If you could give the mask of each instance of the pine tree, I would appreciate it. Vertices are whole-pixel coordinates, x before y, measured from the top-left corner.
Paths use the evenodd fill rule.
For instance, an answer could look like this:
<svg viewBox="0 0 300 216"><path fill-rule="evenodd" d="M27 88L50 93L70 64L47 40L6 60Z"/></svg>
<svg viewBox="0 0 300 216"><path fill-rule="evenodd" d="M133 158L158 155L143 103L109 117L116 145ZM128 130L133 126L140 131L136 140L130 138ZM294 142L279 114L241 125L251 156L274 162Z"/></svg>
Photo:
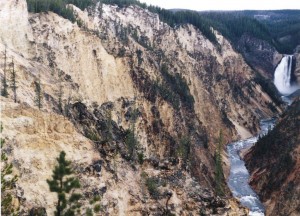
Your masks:
<svg viewBox="0 0 300 216"><path fill-rule="evenodd" d="M134 152L136 148L136 144L135 135L134 128L128 130L128 133L126 137L125 142L127 146L129 154L129 159L132 159L134 155Z"/></svg>
<svg viewBox="0 0 300 216"><path fill-rule="evenodd" d="M215 173L216 191L217 195L222 196L224 195L223 182L224 178L222 164L222 157L221 152L222 154L223 141L223 137L222 130L220 130L219 139L217 148L215 158L216 167L215 168Z"/></svg>
<svg viewBox="0 0 300 216"><path fill-rule="evenodd" d="M17 101L17 94L16 89L17 91L16 77L16 73L14 65L14 60L12 59L11 65L12 69L11 76L11 87L13 91L13 96L15 104Z"/></svg>
<svg viewBox="0 0 300 216"><path fill-rule="evenodd" d="M81 195L77 193L74 193L74 189L80 188L80 184L77 178L71 177L73 172L70 166L71 162L65 159L66 154L63 150L57 160L58 164L53 171L52 180L47 180L49 187L51 192L56 192L58 197L58 201L56 207L55 216L72 216L78 213L80 206L78 202L81 197ZM67 194L69 194L68 196L67 198Z"/></svg>
<svg viewBox="0 0 300 216"><path fill-rule="evenodd" d="M189 136L183 136L179 141L179 147L178 152L180 157L182 158L183 166L186 168L188 164L189 156L190 158L191 148L191 142Z"/></svg>
<svg viewBox="0 0 300 216"><path fill-rule="evenodd" d="M107 138L110 142L113 138L113 134L112 129L113 129L112 120L112 110L110 109L108 110L106 116L107 114L108 126L108 136Z"/></svg>
<svg viewBox="0 0 300 216"><path fill-rule="evenodd" d="M3 147L5 143L4 139L0 138L1 152L1 214L3 215L7 215L14 216L18 215L18 209L15 209L12 203L13 199L12 191L17 181L17 176L12 176L12 172L13 165L10 163L8 163L8 159L6 155L3 151ZM3 128L1 122L0 129L1 134L2 132Z"/></svg>
<svg viewBox="0 0 300 216"><path fill-rule="evenodd" d="M41 86L40 75L39 76L37 81L35 81L35 91L36 95L35 100L36 105L40 110L42 107L42 100L43 98Z"/></svg>
<svg viewBox="0 0 300 216"><path fill-rule="evenodd" d="M127 135L125 141L126 145L128 149L129 155L129 159L133 159L134 157L135 152L138 146L138 143L135 132L135 125L138 112L139 111L135 108L135 104L132 112L130 122L131 120L131 125L129 129L127 131Z"/></svg>
<svg viewBox="0 0 300 216"><path fill-rule="evenodd" d="M5 47L4 62L4 76L2 82L2 87L3 89L1 91L1 95L5 97L8 97L8 91L7 89L8 87L6 73L7 56L7 54L6 47Z"/></svg>
<svg viewBox="0 0 300 216"><path fill-rule="evenodd" d="M63 74L59 73L59 81L60 79L59 83L58 96L58 108L60 113L63 114L63 105L62 101L63 95L63 90L62 79L62 75Z"/></svg>
<svg viewBox="0 0 300 216"><path fill-rule="evenodd" d="M71 89L70 89L68 97L64 105L63 115L66 117L70 117L71 113L70 112L71 106L72 94Z"/></svg>
<svg viewBox="0 0 300 216"><path fill-rule="evenodd" d="M62 102L63 92L63 87L61 83L60 84L58 94L58 108L60 113L63 114L63 106Z"/></svg>

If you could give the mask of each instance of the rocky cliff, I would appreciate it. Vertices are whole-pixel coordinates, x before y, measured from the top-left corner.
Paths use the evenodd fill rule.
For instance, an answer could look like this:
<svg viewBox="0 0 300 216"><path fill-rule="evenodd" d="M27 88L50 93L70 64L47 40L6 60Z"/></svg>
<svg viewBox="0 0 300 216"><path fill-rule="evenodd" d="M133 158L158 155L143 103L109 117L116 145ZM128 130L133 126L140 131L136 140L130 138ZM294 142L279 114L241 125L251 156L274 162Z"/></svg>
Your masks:
<svg viewBox="0 0 300 216"><path fill-rule="evenodd" d="M71 4L80 26L51 12L34 14L27 13L26 0L0 1L0 41L1 62L3 62L5 49L9 64L6 72L12 69L11 59L17 72L17 104L12 103L11 99L1 98L4 131L3 136L11 143L6 151L19 176L18 190L23 192L18 197L24 214L37 205L47 209L48 215L54 209L54 195L49 192L45 181L49 176L59 151L65 149L68 157L72 158L79 177L87 189L85 198L89 200L90 192L95 190L103 196L102 204L104 210L112 215L126 215L163 212L168 194L172 194L169 204L171 212L179 214L195 213L201 211L208 214L242 214L243 209L237 209L237 204L230 200L218 200L214 195L214 157L218 135L221 129L225 135L225 143L240 137L246 137L258 131L258 119L270 116L279 111L270 98L254 80L254 72L245 62L240 54L234 51L228 41L215 31L220 46L216 46L203 36L201 32L192 25L185 25L172 28L159 20L159 16L137 6L121 8L109 5L102 5L82 11ZM40 111L35 108L35 87L37 82L41 83L43 94L43 107ZM158 187L158 198L150 195L145 188L146 179L152 179ZM99 162L104 168L102 174L85 173L85 168ZM132 151L126 142L126 138L133 129L138 143ZM223 154L225 174L227 176L228 164ZM0 72L3 79L4 70L3 63ZM142 154L142 164L137 163ZM9 98L13 95L9 89Z"/></svg>
<svg viewBox="0 0 300 216"><path fill-rule="evenodd" d="M101 208L100 215L106 214L113 215L131 215L158 214L164 212L166 202L169 197L169 209L175 214L181 214L185 215L189 212L203 211L208 213L214 211L222 214L226 212L231 215L235 213L245 214L245 210L241 209L234 200L217 200L211 190L202 186L185 171L181 171L167 164L170 168L166 170L159 167L163 165L158 161L155 169L151 164L156 162L150 160L142 165L136 167L132 164L127 162L118 154L111 157L104 156L91 140L79 133L72 123L65 118L57 114L42 112L27 105L21 105L13 103L3 98L1 105L3 131L1 135L6 141L3 151L7 154L14 167L14 174L19 175L14 194L13 205L20 208L20 215L30 215L36 210L46 209L47 215L53 214L57 200L56 193L50 193L46 180L51 178L53 168L60 150L66 151L67 159L72 161L72 166L82 186L80 193L84 196L80 203L84 206L83 211L88 208L93 208L91 201L94 197L101 196ZM149 195L146 182L150 177L157 181L157 195Z"/></svg>
<svg viewBox="0 0 300 216"><path fill-rule="evenodd" d="M299 85L300 81L300 50L299 50L297 51L296 51L294 55L295 57L295 64L294 68L295 66L293 73L295 76L295 80Z"/></svg>
<svg viewBox="0 0 300 216"><path fill-rule="evenodd" d="M274 71L276 67L280 61L282 57L282 55L278 53L276 49L266 41L254 37L246 34L244 34L239 40L237 43L237 48L243 55L245 59L253 68L264 76L269 78L273 78Z"/></svg>
<svg viewBox="0 0 300 216"><path fill-rule="evenodd" d="M250 183L260 196L266 207L266 215L299 215L300 213L299 205L300 187L300 180L299 169L300 165L299 161L300 141L299 131L300 115L300 102L298 98L287 110L279 121L276 127L264 137L259 140L258 142L245 157L246 159L246 164L251 173Z"/></svg>

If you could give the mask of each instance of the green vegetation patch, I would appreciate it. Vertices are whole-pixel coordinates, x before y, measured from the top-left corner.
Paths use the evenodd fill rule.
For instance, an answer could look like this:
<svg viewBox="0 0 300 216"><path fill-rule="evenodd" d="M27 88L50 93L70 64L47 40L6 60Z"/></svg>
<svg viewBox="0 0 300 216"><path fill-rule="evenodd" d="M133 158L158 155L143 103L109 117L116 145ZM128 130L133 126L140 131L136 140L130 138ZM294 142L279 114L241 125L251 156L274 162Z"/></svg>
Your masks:
<svg viewBox="0 0 300 216"><path fill-rule="evenodd" d="M27 0L28 10L30 12L37 13L42 12L46 12L51 11L73 22L77 21L76 20L73 13L72 9L66 7L67 4L72 4L78 7L83 10L88 7L91 6L95 5L97 1L89 0Z"/></svg>

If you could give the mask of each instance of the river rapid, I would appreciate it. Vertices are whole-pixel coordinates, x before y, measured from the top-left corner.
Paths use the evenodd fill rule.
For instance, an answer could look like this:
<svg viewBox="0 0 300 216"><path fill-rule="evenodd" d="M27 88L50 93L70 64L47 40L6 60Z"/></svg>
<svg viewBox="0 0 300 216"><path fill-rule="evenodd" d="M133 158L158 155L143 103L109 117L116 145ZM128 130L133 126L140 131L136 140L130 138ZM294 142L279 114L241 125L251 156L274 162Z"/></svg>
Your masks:
<svg viewBox="0 0 300 216"><path fill-rule="evenodd" d="M260 202L258 195L252 189L248 183L249 177L249 173L245 166L244 162L241 158L239 154L242 150L247 149L253 146L258 140L259 136L263 136L270 130L272 130L275 124L275 119L267 119L265 120L261 120L260 125L261 130L258 136L257 136L231 143L227 147L227 151L230 161L230 173L228 181L228 185L232 192L235 197L240 200L241 204L246 207L250 209L250 216L263 216L265 211L264 205Z"/></svg>

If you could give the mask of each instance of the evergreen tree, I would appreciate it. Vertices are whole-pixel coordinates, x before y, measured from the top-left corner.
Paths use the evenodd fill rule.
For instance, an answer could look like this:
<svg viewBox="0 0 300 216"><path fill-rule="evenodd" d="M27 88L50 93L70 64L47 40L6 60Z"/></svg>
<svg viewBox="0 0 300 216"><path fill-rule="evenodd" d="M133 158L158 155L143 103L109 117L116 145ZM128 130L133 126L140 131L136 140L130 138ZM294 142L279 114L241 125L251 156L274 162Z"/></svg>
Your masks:
<svg viewBox="0 0 300 216"><path fill-rule="evenodd" d="M135 136L134 127L133 128L128 130L125 142L128 149L129 155L129 159L133 159L134 154L136 147L137 143L136 142Z"/></svg>
<svg viewBox="0 0 300 216"><path fill-rule="evenodd" d="M8 163L8 159L6 155L3 151L3 147L5 143L4 139L0 138L1 150L1 214L3 215L7 215L14 216L18 215L18 210L13 207L12 203L13 199L13 195L12 191L17 181L17 176L12 176L12 171L13 165L10 163ZM1 134L3 129L3 128L1 122L0 129Z"/></svg>
<svg viewBox="0 0 300 216"><path fill-rule="evenodd" d="M138 115L138 111L135 107L135 104L132 112L130 120L131 124L130 128L127 131L127 135L125 141L126 145L128 149L129 155L129 159L133 159L136 152L137 146L138 148L138 143L135 132L135 127L136 119Z"/></svg>
<svg viewBox="0 0 300 216"><path fill-rule="evenodd" d="M68 97L64 105L63 115L67 117L70 117L71 113L70 112L71 107L72 93L70 88Z"/></svg>
<svg viewBox="0 0 300 216"><path fill-rule="evenodd" d="M216 167L215 168L215 173L216 191L217 195L222 196L224 195L224 191L223 184L224 178L222 164L222 157L221 152L222 154L223 141L223 137L222 130L220 130L219 139L217 148L215 158Z"/></svg>
<svg viewBox="0 0 300 216"><path fill-rule="evenodd" d="M75 18L73 10L74 9L67 7L67 4L72 4L78 7L82 10L83 10L89 6L95 6L98 1L99 3L99 0L95 1L96 0L27 0L28 11L36 13L43 12L51 11L73 22L77 21L76 20L76 16Z"/></svg>
<svg viewBox="0 0 300 216"><path fill-rule="evenodd" d="M14 102L16 103L17 101L17 94L16 89L17 91L16 77L16 73L14 65L14 60L12 59L11 65L12 69L11 76L11 86L13 93Z"/></svg>
<svg viewBox="0 0 300 216"><path fill-rule="evenodd" d="M178 152L180 157L182 158L183 165L186 169L187 164L188 166L188 161L190 156L191 150L191 142L189 137L187 136L183 136L179 141L179 147Z"/></svg>
<svg viewBox="0 0 300 216"><path fill-rule="evenodd" d="M5 97L8 97L8 91L7 89L8 87L6 73L7 56L7 54L6 47L5 47L4 62L4 76L2 82L2 86L1 95Z"/></svg>
<svg viewBox="0 0 300 216"><path fill-rule="evenodd" d="M40 75L39 76L37 81L35 81L35 91L36 95L35 100L36 105L40 110L42 107L42 100L43 98L41 86Z"/></svg>
<svg viewBox="0 0 300 216"><path fill-rule="evenodd" d="M108 135L107 139L110 141L113 140L113 134L112 129L113 131L112 118L112 111L113 110L109 109L106 114L107 116L106 115L108 122Z"/></svg>
<svg viewBox="0 0 300 216"><path fill-rule="evenodd" d="M58 98L58 108L60 113L62 114L63 112L63 106L62 102L63 90L62 84L61 83L59 87Z"/></svg>
<svg viewBox="0 0 300 216"><path fill-rule="evenodd" d="M62 83L61 79L62 81L62 75L60 71L59 76L60 82L59 82L58 97L58 108L60 113L63 114L63 105L62 101L63 93L63 87Z"/></svg>
<svg viewBox="0 0 300 216"><path fill-rule="evenodd" d="M138 66L140 67L143 61L142 54L143 56L143 52L142 51L138 49L136 52L138 60Z"/></svg>
<svg viewBox="0 0 300 216"><path fill-rule="evenodd" d="M58 201L56 207L55 216L72 216L79 213L80 206L78 202L81 197L81 195L77 193L74 193L74 189L80 188L80 184L78 179L70 176L73 172L70 166L71 162L65 159L66 154L63 150L57 160L58 164L53 171L52 180L47 180L49 187L51 192L56 192L58 197ZM67 193L69 195L67 198Z"/></svg>

